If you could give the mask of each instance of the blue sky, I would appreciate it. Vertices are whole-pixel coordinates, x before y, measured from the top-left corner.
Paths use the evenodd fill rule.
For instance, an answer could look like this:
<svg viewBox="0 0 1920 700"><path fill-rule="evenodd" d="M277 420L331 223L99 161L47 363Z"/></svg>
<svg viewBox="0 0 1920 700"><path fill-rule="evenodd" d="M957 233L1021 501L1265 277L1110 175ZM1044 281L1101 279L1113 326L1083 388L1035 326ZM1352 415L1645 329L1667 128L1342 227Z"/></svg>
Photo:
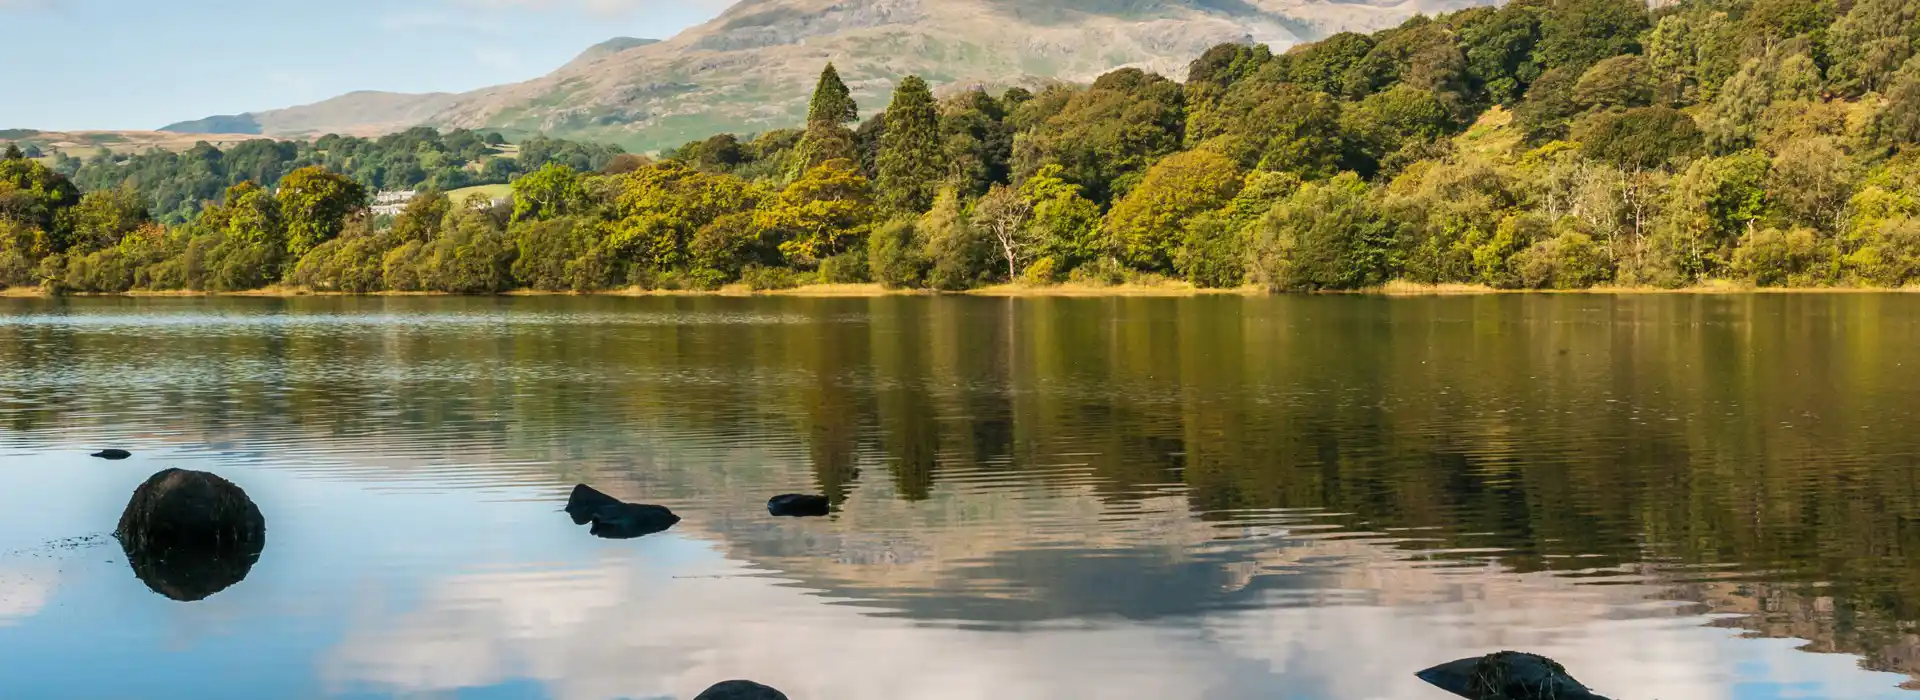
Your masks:
<svg viewBox="0 0 1920 700"><path fill-rule="evenodd" d="M0 79L0 128L76 129L151 129L176 121L305 104L355 90L460 91L537 77L563 64L590 45L615 36L664 38L716 15L734 0L323 0L0 0L0 65L10 67Z"/></svg>

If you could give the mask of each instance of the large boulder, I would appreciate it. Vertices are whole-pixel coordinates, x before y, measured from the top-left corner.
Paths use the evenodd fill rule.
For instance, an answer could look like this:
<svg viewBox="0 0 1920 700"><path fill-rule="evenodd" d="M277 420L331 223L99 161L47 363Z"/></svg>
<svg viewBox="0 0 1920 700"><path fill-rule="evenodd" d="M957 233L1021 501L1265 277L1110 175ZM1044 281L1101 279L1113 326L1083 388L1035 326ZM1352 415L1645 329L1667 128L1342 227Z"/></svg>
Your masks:
<svg viewBox="0 0 1920 700"><path fill-rule="evenodd" d="M1606 700L1570 676L1560 664L1544 656L1524 652L1503 651L1480 657L1461 659L1422 670L1416 674L1420 679L1468 700Z"/></svg>
<svg viewBox="0 0 1920 700"><path fill-rule="evenodd" d="M115 532L137 577L156 592L179 601L197 601L213 595L243 580L264 548L266 529L262 513L240 487L214 474L170 468L152 476L136 489L121 517Z"/></svg>
<svg viewBox="0 0 1920 700"><path fill-rule="evenodd" d="M730 680L716 684L699 694L694 700L788 700L786 695L775 689L755 682L743 680Z"/></svg>
<svg viewBox="0 0 1920 700"><path fill-rule="evenodd" d="M665 531L680 521L679 517L666 507L655 505L626 503L583 484L576 486L571 493L565 509L576 525L591 523L590 534L609 539L630 539Z"/></svg>

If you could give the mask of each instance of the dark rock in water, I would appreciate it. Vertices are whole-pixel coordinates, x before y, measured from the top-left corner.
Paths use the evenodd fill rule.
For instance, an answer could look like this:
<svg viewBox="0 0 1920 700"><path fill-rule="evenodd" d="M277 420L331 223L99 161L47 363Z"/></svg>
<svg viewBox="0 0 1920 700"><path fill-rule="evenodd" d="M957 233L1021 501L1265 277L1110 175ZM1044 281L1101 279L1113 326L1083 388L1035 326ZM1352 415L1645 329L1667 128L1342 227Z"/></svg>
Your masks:
<svg viewBox="0 0 1920 700"><path fill-rule="evenodd" d="M828 497L815 495L787 494L773 497L768 503L768 510L771 515L794 517L813 517L830 515L830 503Z"/></svg>
<svg viewBox="0 0 1920 700"><path fill-rule="evenodd" d="M590 514L591 534L608 539L630 539L665 531L679 522L680 518L665 507L656 505L617 503L599 509Z"/></svg>
<svg viewBox="0 0 1920 700"><path fill-rule="evenodd" d="M1482 657L1457 660L1420 671L1416 675L1423 680L1446 691L1470 700L1606 700L1570 676L1560 664L1543 656L1523 652L1503 651Z"/></svg>
<svg viewBox="0 0 1920 700"><path fill-rule="evenodd" d="M213 595L243 580L264 548L266 529L263 515L241 488L218 476L203 472L170 469L155 474L136 489L115 530L136 576L156 592L178 601L197 601Z"/></svg>
<svg viewBox="0 0 1920 700"><path fill-rule="evenodd" d="M745 680L730 680L716 684L699 694L694 700L788 700L786 695L771 687Z"/></svg>
<svg viewBox="0 0 1920 700"><path fill-rule="evenodd" d="M576 525L585 524L592 520L592 514L605 507L624 505L620 500L580 483L574 487L565 509Z"/></svg>
<svg viewBox="0 0 1920 700"><path fill-rule="evenodd" d="M113 461L124 460L132 457L131 453L125 450L117 449L107 449L92 454L89 456Z"/></svg>
<svg viewBox="0 0 1920 700"><path fill-rule="evenodd" d="M576 486L571 493L565 509L576 525L592 523L591 534L608 539L630 539L667 530L680 521L679 517L663 506L625 503L611 496L583 484Z"/></svg>

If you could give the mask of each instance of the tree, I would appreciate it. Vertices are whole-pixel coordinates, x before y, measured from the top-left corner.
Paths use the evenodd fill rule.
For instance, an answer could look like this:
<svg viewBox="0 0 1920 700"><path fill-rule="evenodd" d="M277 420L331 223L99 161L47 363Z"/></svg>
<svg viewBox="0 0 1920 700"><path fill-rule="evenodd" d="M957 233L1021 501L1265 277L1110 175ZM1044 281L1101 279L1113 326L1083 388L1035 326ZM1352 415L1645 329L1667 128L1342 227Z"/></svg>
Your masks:
<svg viewBox="0 0 1920 700"><path fill-rule="evenodd" d="M932 263L925 255L926 241L919 235L915 220L902 218L887 222L875 231L869 243L868 256L871 278L890 289L913 288L923 286Z"/></svg>
<svg viewBox="0 0 1920 700"><path fill-rule="evenodd" d="M1158 76L1131 67L1103 75L1086 91L1069 94L1057 113L1043 120L1015 146L1016 174L1030 175L1049 163L1061 165L1063 178L1081 186L1088 198L1101 203L1129 190L1155 160L1180 148L1185 119L1181 86ZM1049 98L1044 96L1022 107L1022 111L1041 108ZM1018 113L1010 121L1023 121Z"/></svg>
<svg viewBox="0 0 1920 700"><path fill-rule="evenodd" d="M55 228L68 232L67 249L87 252L114 247L126 236L148 224L150 219L144 200L131 187L123 187L92 192L82 196L76 205L59 213L60 222Z"/></svg>
<svg viewBox="0 0 1920 700"><path fill-rule="evenodd" d="M858 108L847 85L841 79L834 65L830 61L822 71L809 104L808 123L827 123L841 125L858 121Z"/></svg>
<svg viewBox="0 0 1920 700"><path fill-rule="evenodd" d="M1353 165L1369 174L1388 158L1408 147L1424 145L1449 133L1454 126L1449 113L1432 93L1403 85L1398 85L1386 91L1371 95L1341 114L1341 126L1354 148Z"/></svg>
<svg viewBox="0 0 1920 700"><path fill-rule="evenodd" d="M900 84L886 113L886 130L882 136L876 162L878 176L875 185L880 204L888 210L901 213L918 213L930 206L941 182L948 175L942 147L939 118L929 86L918 76L907 76Z"/></svg>
<svg viewBox="0 0 1920 700"><path fill-rule="evenodd" d="M287 253L296 260L314 247L337 236L344 226L347 218L364 210L368 197L365 187L341 175L317 166L311 166L293 171L282 180L276 196L285 228Z"/></svg>
<svg viewBox="0 0 1920 700"><path fill-rule="evenodd" d="M1535 51L1535 58L1547 69L1564 67L1579 72L1606 58L1636 52L1640 49L1639 37L1651 25L1647 5L1640 0L1547 0L1541 16L1541 36Z"/></svg>
<svg viewBox="0 0 1920 700"><path fill-rule="evenodd" d="M1636 55L1623 55L1602 60L1586 71L1575 84L1572 97L1579 109L1621 109L1650 106L1655 100L1657 85L1645 59Z"/></svg>
<svg viewBox="0 0 1920 700"><path fill-rule="evenodd" d="M613 252L649 268L666 269L685 265L688 261L689 247L696 233L722 217L754 210L765 196L761 190L736 177L706 173L679 162L668 161L641 169L619 179L613 210L616 221L611 225L606 244Z"/></svg>
<svg viewBox="0 0 1920 700"><path fill-rule="evenodd" d="M755 213L754 225L779 241L779 250L793 262L805 265L817 265L819 261L850 249L864 239L873 222L872 192L868 180L859 175L851 161L842 159L827 162L810 170L780 193L772 202Z"/></svg>
<svg viewBox="0 0 1920 700"><path fill-rule="evenodd" d="M1648 169L1659 168L1698 153L1702 144L1702 136L1692 118L1681 112L1667 107L1642 107L1621 112L1596 114L1582 121L1576 129L1575 138L1581 145L1582 153L1589 158L1610 163L1624 169Z"/></svg>
<svg viewBox="0 0 1920 700"><path fill-rule="evenodd" d="M1067 270L1093 259L1106 250L1099 238L1100 211L1098 205L1082 196L1080 187L1062 179L1063 168L1049 164L1021 185L1021 195L1034 205L1030 223L1031 232L1042 252L1061 270Z"/></svg>
<svg viewBox="0 0 1920 700"><path fill-rule="evenodd" d="M1141 184L1113 207L1106 220L1107 233L1123 261L1138 268L1157 271L1170 271L1182 228L1187 219L1225 204L1237 193L1243 181L1237 166L1221 154L1202 150L1179 153L1162 160L1149 171Z"/></svg>
<svg viewBox="0 0 1920 700"><path fill-rule="evenodd" d="M1523 3L1511 3L1502 8L1478 8L1463 12L1461 20L1457 23L1459 38L1470 76L1495 104L1515 104L1543 70L1533 55L1540 33L1538 15Z"/></svg>
<svg viewBox="0 0 1920 700"><path fill-rule="evenodd" d="M512 183L512 192L514 203L513 221L532 220L547 220L578 213L586 208L588 195L574 168L558 163L549 163L538 170L523 176Z"/></svg>
<svg viewBox="0 0 1920 700"><path fill-rule="evenodd" d="M1365 182L1350 172L1326 181L1306 184L1284 201L1256 226L1251 248L1249 270L1254 280L1274 289L1302 291L1356 289L1385 282L1392 273L1390 235L1385 223L1371 202Z"/></svg>
<svg viewBox="0 0 1920 700"><path fill-rule="evenodd" d="M1021 263L1030 259L1032 250L1027 225L1033 213L1033 204L1007 185L995 185L974 207L974 224L987 231L998 245L1007 267L1009 280L1016 280L1020 277Z"/></svg>
<svg viewBox="0 0 1920 700"><path fill-rule="evenodd" d="M452 203L447 195L436 189L430 189L416 195L393 221L391 228L394 237L402 242L415 241L426 243L438 237L444 220L452 208Z"/></svg>
<svg viewBox="0 0 1920 700"><path fill-rule="evenodd" d="M788 177L796 179L830 161L845 160L856 163L859 157L855 133L844 125L858 120L858 107L834 66L830 62L822 72L810 102L808 118L804 134L795 149L795 155Z"/></svg>
<svg viewBox="0 0 1920 700"><path fill-rule="evenodd" d="M978 228L968 224L963 206L955 190L947 187L937 198L933 206L915 225L924 238L927 258L931 265L927 275L928 286L945 291L957 291L976 287L988 279L994 269L995 243Z"/></svg>

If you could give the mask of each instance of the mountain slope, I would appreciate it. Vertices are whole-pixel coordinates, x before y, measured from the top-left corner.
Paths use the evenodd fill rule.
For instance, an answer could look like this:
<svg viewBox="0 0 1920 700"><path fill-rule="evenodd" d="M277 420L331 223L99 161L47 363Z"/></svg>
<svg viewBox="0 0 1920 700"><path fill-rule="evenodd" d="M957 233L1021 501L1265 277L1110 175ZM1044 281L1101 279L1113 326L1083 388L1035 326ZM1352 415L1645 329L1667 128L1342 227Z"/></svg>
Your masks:
<svg viewBox="0 0 1920 700"><path fill-rule="evenodd" d="M267 134L394 130L412 125L496 129L518 136L539 133L617 143L634 150L653 150L724 131L752 132L797 125L803 118L807 96L822 65L833 60L866 112L883 108L897 79L915 73L938 85L973 84L997 88L1049 80L1086 81L1115 68L1133 66L1184 79L1186 65L1209 47L1225 42L1260 42L1279 49L1344 31L1368 31L1393 26L1416 14L1450 11L1493 0L741 0L715 19L663 42L617 39L592 48L556 72L534 80L452 96L363 93L300 108L247 115ZM357 99L378 105L343 111L338 103ZM208 126L248 126L245 122L219 121Z"/></svg>
<svg viewBox="0 0 1920 700"><path fill-rule="evenodd" d="M241 133L283 137L315 136L330 133L370 135L397 131L426 122L431 116L453 104L456 96L448 93L413 94L370 91L358 91L313 104L269 111L214 117L164 126L159 131L182 133Z"/></svg>

